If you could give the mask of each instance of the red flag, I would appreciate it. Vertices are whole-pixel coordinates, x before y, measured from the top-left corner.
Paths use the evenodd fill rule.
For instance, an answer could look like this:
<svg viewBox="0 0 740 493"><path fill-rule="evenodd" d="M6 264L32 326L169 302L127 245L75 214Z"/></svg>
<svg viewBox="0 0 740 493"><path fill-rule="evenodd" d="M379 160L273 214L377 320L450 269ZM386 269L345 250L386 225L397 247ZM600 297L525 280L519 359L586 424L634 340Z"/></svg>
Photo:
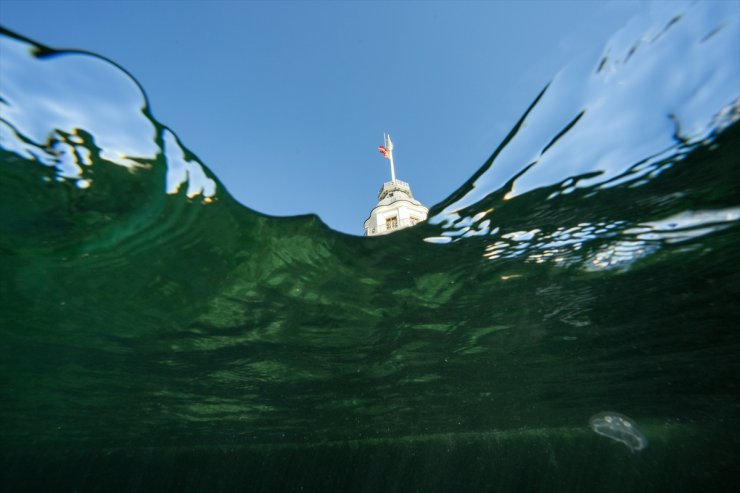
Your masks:
<svg viewBox="0 0 740 493"><path fill-rule="evenodd" d="M383 154L384 157L389 159L389 151L383 146L378 146L379 151Z"/></svg>

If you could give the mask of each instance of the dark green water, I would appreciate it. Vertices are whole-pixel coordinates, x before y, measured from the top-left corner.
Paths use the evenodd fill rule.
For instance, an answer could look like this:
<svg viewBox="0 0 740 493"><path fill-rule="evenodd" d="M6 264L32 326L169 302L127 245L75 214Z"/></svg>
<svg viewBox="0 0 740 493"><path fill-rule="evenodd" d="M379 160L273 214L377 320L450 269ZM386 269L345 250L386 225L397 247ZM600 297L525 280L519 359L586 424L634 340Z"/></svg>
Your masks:
<svg viewBox="0 0 740 493"><path fill-rule="evenodd" d="M234 201L210 172L150 115L144 94L124 72L93 55L49 50L2 32L0 204L0 382L0 490L22 491L734 491L740 441L740 307L740 148L737 8L727 14L696 5L675 22L660 17L614 38L607 57L558 75L476 176L431 211L429 222L387 237L361 238L335 233L313 216L280 219L260 215ZM589 428L590 416L612 411L631 417L650 444L638 452Z"/></svg>

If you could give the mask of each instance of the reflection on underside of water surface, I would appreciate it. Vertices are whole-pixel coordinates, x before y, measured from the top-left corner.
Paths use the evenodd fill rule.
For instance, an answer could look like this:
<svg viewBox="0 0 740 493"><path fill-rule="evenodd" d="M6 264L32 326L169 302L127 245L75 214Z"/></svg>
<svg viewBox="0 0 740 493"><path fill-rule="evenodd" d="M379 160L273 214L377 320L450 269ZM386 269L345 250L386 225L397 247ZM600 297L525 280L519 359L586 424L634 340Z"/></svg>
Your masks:
<svg viewBox="0 0 740 493"><path fill-rule="evenodd" d="M561 72L543 91L502 144L469 183L432 211L429 222L441 231L424 239L431 244L447 244L469 241L482 236L496 239L483 247L482 256L491 260L521 258L528 262L579 265L586 270L622 269L669 246L722 231L738 221L738 207L697 207L682 189L686 182L679 179L685 168L702 166L690 160L699 150L714 151L718 137L740 119L740 98L738 92L740 22L736 11L728 10L726 5L689 5L665 4L615 34L599 56L576 63ZM514 228L508 220L513 215L529 217ZM694 184L708 179L697 171ZM601 204L609 200L614 207L607 211Z"/></svg>
<svg viewBox="0 0 740 493"><path fill-rule="evenodd" d="M518 231L502 234L497 241L486 246L483 256L491 260L503 258L510 259L521 257L528 261L538 263L551 262L562 265L582 264L586 270L597 270L626 267L636 260L655 252L664 244L674 244L690 240L728 228L740 218L740 208L729 208L718 210L687 211L660 220L648 221L626 228L627 221L616 221L612 223L580 223L570 228L560 227L548 234L537 228L529 231ZM580 254L590 242L598 245L595 253Z"/></svg>

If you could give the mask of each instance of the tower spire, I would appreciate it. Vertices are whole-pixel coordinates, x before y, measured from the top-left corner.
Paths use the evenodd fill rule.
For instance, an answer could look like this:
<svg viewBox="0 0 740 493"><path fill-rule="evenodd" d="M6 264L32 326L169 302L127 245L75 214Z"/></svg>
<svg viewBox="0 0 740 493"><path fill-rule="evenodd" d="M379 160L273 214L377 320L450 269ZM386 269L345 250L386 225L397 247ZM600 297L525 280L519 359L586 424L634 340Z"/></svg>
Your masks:
<svg viewBox="0 0 740 493"><path fill-rule="evenodd" d="M383 134L383 145L377 147L383 156L390 161L391 175L391 181L384 183L379 192L377 204L372 210L364 225L365 233L368 237L390 233L400 229L413 226L422 221L426 220L428 213L428 209L412 196L410 184L396 179L393 156L393 143L388 133Z"/></svg>

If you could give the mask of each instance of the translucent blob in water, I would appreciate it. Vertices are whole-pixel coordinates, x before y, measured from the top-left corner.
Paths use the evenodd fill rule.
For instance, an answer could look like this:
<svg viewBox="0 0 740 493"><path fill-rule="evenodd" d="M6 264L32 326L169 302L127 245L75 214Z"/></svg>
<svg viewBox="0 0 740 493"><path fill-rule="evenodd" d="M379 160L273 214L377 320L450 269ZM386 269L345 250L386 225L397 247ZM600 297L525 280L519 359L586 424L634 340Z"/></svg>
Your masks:
<svg viewBox="0 0 740 493"><path fill-rule="evenodd" d="M592 430L599 434L620 442L624 444L634 452L639 451L647 447L648 441L644 434L640 431L635 422L626 416L615 412L605 412L594 415L590 418L589 423Z"/></svg>

